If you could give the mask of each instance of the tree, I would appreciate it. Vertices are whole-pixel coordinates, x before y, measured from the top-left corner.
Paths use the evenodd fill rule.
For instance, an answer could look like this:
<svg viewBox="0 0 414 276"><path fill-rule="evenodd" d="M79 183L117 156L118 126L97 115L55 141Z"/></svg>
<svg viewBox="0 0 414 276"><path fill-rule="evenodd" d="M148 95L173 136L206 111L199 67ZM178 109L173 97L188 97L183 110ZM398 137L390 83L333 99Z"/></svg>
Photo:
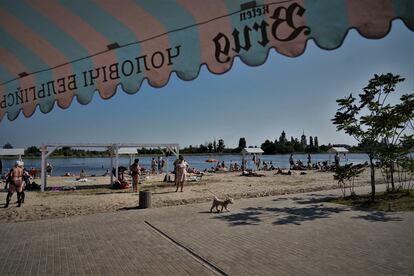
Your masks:
<svg viewBox="0 0 414 276"><path fill-rule="evenodd" d="M207 148L208 148L208 152L211 153L213 150L213 145L210 141L210 143L208 143Z"/></svg>
<svg viewBox="0 0 414 276"><path fill-rule="evenodd" d="M246 148L247 145L245 137L241 137L239 140L238 147L241 151L243 149Z"/></svg>
<svg viewBox="0 0 414 276"><path fill-rule="evenodd" d="M213 151L216 152L217 152L217 144L215 139L214 139L213 143L212 147L213 145Z"/></svg>
<svg viewBox="0 0 414 276"><path fill-rule="evenodd" d="M208 151L208 147L206 145L200 144L199 149L199 153L207 153Z"/></svg>
<svg viewBox="0 0 414 276"><path fill-rule="evenodd" d="M412 101L413 95L403 95L400 99L400 103L393 105L387 102L389 95L395 92L396 85L405 80L398 75L389 74L376 75L372 78L359 96L359 103L351 94L347 97L340 99L336 101L339 107L332 121L336 125L337 131L341 130L353 137L363 146L364 152L368 154L370 163L371 179L371 199L375 200L375 165L373 160L378 157L383 139L388 139L393 136L396 142L407 127L409 122L413 116Z"/></svg>
<svg viewBox="0 0 414 276"><path fill-rule="evenodd" d="M304 146L302 143L296 142L295 143L293 146L293 150L296 152L304 152L305 147Z"/></svg>
<svg viewBox="0 0 414 276"><path fill-rule="evenodd" d="M3 149L13 149L13 146L9 143L7 143L3 145Z"/></svg>
<svg viewBox="0 0 414 276"><path fill-rule="evenodd" d="M224 141L223 139L219 139L218 141L217 148L217 152L221 152L220 153L224 151L225 146Z"/></svg>
<svg viewBox="0 0 414 276"><path fill-rule="evenodd" d="M380 162L382 171L384 172L387 177L386 179L387 183L391 183L392 190L395 190L394 172L396 168L399 169L399 166L394 166L408 154L410 148L406 146L408 141L412 140L412 135L402 135L405 130L410 126L410 122L414 117L414 94L409 95L403 95L400 99L402 102L394 106L388 105L384 106L380 113L379 113L377 125L382 130L383 134L379 150L376 157Z"/></svg>
<svg viewBox="0 0 414 276"><path fill-rule="evenodd" d="M41 154L40 149L38 147L34 146L32 146L28 147L25 151L25 155L34 156L40 156Z"/></svg>
<svg viewBox="0 0 414 276"><path fill-rule="evenodd" d="M354 184L355 178L359 176L364 170L364 166L361 164L353 165L353 163L352 163L341 166L340 166L336 168L334 176L334 179L338 181L338 184L342 191L344 198L346 195L346 189L349 188L350 192L350 197L355 196L354 188Z"/></svg>
<svg viewBox="0 0 414 276"><path fill-rule="evenodd" d="M276 152L276 144L268 140L266 140L261 146L261 148L264 152L264 154L275 154Z"/></svg>

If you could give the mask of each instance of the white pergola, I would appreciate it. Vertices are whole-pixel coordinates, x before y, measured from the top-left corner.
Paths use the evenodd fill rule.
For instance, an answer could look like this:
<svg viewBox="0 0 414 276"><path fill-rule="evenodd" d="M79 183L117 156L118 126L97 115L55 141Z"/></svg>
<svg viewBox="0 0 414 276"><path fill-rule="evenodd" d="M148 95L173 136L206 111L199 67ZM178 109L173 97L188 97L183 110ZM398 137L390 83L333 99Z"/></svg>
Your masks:
<svg viewBox="0 0 414 276"><path fill-rule="evenodd" d="M21 156L24 155L24 149L20 148L14 148L10 149L0 149L0 157L3 156L18 156L18 160L22 161L21 160ZM3 168L1 168L0 173L1 176L2 172Z"/></svg>
<svg viewBox="0 0 414 276"><path fill-rule="evenodd" d="M332 147L326 151L328 152L326 153L329 153L329 163L331 163L331 154L336 154L336 153L340 154L342 153L346 158L346 154L350 151L349 150L343 147ZM347 162L347 157L346 159L346 164Z"/></svg>
<svg viewBox="0 0 414 276"><path fill-rule="evenodd" d="M43 192L47 186L46 167L46 161L49 156L57 149L63 147L73 147L77 148L81 147L86 148L107 148L110 154L111 166L111 170L115 165L116 175L118 175L119 159L119 155L125 153L129 154L133 152L138 154L138 148L155 148L164 149L167 151L171 152L178 157L179 153L179 144L175 143L159 143L149 144L127 143L67 143L58 143L54 144L42 144L40 148L41 154L41 191ZM111 183L113 183L113 176L112 172L110 173L111 179ZM167 163L167 175L168 173L168 161ZM131 150L127 150L126 148L132 148Z"/></svg>
<svg viewBox="0 0 414 276"><path fill-rule="evenodd" d="M19 160L21 160L21 156L24 155L24 149L20 148L14 148L10 149L0 149L0 156L18 156Z"/></svg>
<svg viewBox="0 0 414 276"><path fill-rule="evenodd" d="M341 153L345 153L344 154L349 152L346 148L342 147L331 147L327 152L331 154Z"/></svg>

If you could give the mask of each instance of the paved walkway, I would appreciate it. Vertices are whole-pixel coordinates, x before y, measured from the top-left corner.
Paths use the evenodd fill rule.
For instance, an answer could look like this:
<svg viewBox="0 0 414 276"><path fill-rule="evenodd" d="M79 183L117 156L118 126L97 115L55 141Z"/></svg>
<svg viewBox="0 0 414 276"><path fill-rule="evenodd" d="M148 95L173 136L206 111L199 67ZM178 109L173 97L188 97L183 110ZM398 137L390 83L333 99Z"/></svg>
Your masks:
<svg viewBox="0 0 414 276"><path fill-rule="evenodd" d="M369 212L353 210L347 207L322 202L325 197L339 195L339 190L314 193L238 200L230 207L231 213L208 213L210 204L202 204L143 210L127 210L113 213L29 222L0 224L0 275L201 275L348 275L414 275L414 213L382 212Z"/></svg>

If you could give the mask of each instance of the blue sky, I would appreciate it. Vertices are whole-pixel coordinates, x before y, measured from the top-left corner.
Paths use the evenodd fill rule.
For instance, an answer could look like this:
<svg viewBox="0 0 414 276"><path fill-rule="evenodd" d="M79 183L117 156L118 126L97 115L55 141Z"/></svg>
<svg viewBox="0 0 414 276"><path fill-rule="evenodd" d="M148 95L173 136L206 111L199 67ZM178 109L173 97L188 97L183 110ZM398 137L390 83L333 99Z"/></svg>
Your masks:
<svg viewBox="0 0 414 276"><path fill-rule="evenodd" d="M290 136L299 137L303 130L307 136L318 136L319 144L338 143L356 144L352 138L341 132L337 132L330 120L334 115L337 108L335 100L351 93L357 94L374 74L392 72L403 76L407 79L398 89L403 93L414 93L414 33L408 30L400 20L393 22L392 30L385 38L378 40L369 40L360 36L355 30L350 31L342 46L338 49L331 51L322 50L309 40L305 54L295 58L289 58L272 51L264 66L250 67L237 60L230 71L222 75L214 75L203 67L198 78L189 82L183 81L173 75L168 85L162 88L153 88L144 83L136 95L128 95L120 91L111 99L103 100L96 94L90 105L82 106L76 101L65 111L56 106L51 113L43 114L38 110L30 119L20 115L16 120L11 122L5 117L0 123L0 145L10 142L14 147L24 147L46 143L88 143L95 142L178 143L183 147L191 144L198 145L216 139L223 139L227 147L236 147L240 137L245 137L248 145L259 146L265 140L278 138L283 129Z"/></svg>

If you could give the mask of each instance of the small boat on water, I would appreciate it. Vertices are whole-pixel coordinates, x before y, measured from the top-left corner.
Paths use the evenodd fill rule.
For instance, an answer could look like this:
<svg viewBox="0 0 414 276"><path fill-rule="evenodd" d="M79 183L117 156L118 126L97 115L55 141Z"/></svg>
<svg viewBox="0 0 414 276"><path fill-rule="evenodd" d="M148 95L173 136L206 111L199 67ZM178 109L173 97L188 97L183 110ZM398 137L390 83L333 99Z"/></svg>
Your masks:
<svg viewBox="0 0 414 276"><path fill-rule="evenodd" d="M216 163L220 161L219 160L215 159L208 159L204 162L212 163Z"/></svg>

